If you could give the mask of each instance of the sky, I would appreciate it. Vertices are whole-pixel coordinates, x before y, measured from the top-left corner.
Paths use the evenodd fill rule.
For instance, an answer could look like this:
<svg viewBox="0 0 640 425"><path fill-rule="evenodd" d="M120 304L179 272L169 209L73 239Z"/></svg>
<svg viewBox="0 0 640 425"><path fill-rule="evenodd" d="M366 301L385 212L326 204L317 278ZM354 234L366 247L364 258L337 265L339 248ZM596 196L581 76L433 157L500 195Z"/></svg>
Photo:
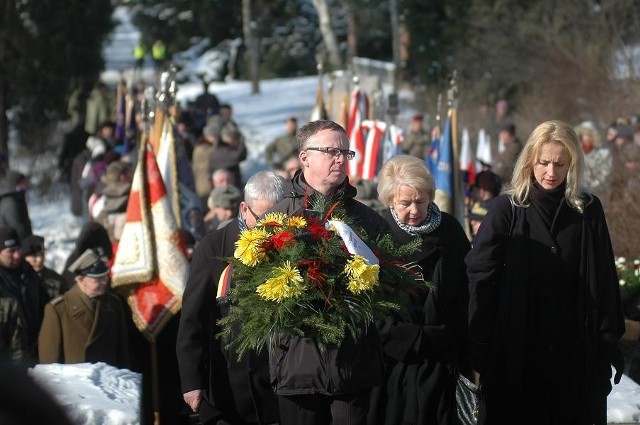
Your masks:
<svg viewBox="0 0 640 425"><path fill-rule="evenodd" d="M302 123L307 121L314 103L317 85L317 76L297 78L262 81L260 95L252 95L250 83L242 81L214 83L210 86L210 92L215 93L222 102L232 104L234 111L234 117L245 137L249 153L248 158L241 166L246 177L265 167L262 155L265 145L285 131L285 119L294 114ZM52 391L79 424L130 425L139 423L137 406L139 395L135 389L139 387L140 376L133 372L116 369L104 364L81 364L77 365L38 365L31 372L35 379L52 387ZM71 214L69 193L61 190L39 197L30 196L29 201L29 211L34 233L45 237L47 261L48 266L60 272L79 232L82 222ZM131 52L139 35L129 21L123 8L117 8L115 16L120 22L105 50L108 68L102 78L113 83L119 79L119 69L129 64ZM615 386L608 399L608 422L613 423L640 423L640 387L624 375L621 383ZM178 101L183 104L201 94L201 85L196 83L183 84L178 87ZM44 166L56 167L55 158L43 158ZM146 78L151 79L152 70L146 70Z"/></svg>

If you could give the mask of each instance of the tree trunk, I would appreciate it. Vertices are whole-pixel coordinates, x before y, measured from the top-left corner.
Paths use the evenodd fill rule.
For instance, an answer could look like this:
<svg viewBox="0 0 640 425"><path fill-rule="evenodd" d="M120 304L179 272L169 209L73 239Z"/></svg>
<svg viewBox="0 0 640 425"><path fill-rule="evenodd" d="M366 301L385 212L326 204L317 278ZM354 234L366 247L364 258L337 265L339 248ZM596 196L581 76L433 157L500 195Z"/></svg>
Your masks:
<svg viewBox="0 0 640 425"><path fill-rule="evenodd" d="M8 77L5 66L0 66L0 153L4 154L8 165L9 160L8 149L8 119L7 115L8 103ZM0 64L6 63L9 26L11 11L10 1L5 2L5 9L2 14L2 21L0 27Z"/></svg>
<svg viewBox="0 0 640 425"><path fill-rule="evenodd" d="M358 45L357 41L358 25L355 13L352 6L346 3L347 15L347 56L346 63L351 64L354 57L357 56L357 49Z"/></svg>
<svg viewBox="0 0 640 425"><path fill-rule="evenodd" d="M326 0L313 0L313 4L318 14L319 18L320 29L325 47L328 54L329 62L333 71L334 70L343 69L343 66L336 37L331 24L331 19L329 9Z"/></svg>
<svg viewBox="0 0 640 425"><path fill-rule="evenodd" d="M259 54L258 45L254 31L256 24L253 19L252 10L252 0L242 0L243 28L243 32L245 40L245 44L248 54L249 67L252 86L251 93L256 94L260 93L259 78Z"/></svg>

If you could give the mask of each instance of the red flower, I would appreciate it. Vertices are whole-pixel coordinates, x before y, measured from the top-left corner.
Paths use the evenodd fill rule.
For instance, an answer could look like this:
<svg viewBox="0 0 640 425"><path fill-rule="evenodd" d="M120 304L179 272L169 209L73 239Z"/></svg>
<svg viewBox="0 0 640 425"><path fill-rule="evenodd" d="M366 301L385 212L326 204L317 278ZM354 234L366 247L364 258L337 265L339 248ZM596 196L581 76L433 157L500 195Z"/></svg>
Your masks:
<svg viewBox="0 0 640 425"><path fill-rule="evenodd" d="M330 239L331 235L331 232L330 232L326 229L324 225L318 224L310 224L307 228L312 237L316 240L322 240L320 239L326 240Z"/></svg>
<svg viewBox="0 0 640 425"><path fill-rule="evenodd" d="M269 243L270 241L276 249L280 249L291 244L295 241L295 237L292 233L285 231L272 235L269 239Z"/></svg>
<svg viewBox="0 0 640 425"><path fill-rule="evenodd" d="M307 275L310 280L317 283L324 283L326 280L326 276L322 273L321 269L328 263L320 260L303 260L298 263L298 266L307 268Z"/></svg>
<svg viewBox="0 0 640 425"><path fill-rule="evenodd" d="M281 224L275 221L271 221L267 222L263 222L262 225L265 227L279 228L283 227Z"/></svg>

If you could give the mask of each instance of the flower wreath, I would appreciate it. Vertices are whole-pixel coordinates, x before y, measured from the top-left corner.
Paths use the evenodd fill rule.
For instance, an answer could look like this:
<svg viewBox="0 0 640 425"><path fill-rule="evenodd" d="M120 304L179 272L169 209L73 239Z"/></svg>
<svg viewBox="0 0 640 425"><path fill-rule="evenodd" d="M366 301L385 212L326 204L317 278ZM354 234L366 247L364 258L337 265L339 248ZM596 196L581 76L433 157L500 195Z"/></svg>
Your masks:
<svg viewBox="0 0 640 425"><path fill-rule="evenodd" d="M252 228L243 230L240 234L233 257L225 259L233 265L229 315L219 321L222 331L219 336L241 356L248 349L261 350L266 343L272 348L280 335L314 337L321 348L330 344L340 344L347 334L357 340L374 321L385 318L390 312L401 312L401 298L407 290L426 289L419 266L401 261L420 248L419 238L403 246L395 245L388 233L374 240L368 239L363 231L354 232L346 223L335 204L328 214L308 217L291 216L281 213L269 213Z"/></svg>

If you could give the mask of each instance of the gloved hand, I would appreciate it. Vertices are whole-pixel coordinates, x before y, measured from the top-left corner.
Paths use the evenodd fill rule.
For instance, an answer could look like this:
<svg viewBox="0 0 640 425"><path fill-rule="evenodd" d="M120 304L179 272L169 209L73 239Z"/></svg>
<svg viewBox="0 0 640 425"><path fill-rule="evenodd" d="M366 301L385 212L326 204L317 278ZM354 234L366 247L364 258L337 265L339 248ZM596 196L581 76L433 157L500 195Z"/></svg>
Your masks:
<svg viewBox="0 0 640 425"><path fill-rule="evenodd" d="M616 372L614 379L614 383L618 384L624 371L624 358L618 347L616 343L607 343L605 347L605 354L606 358L611 365L615 368Z"/></svg>

